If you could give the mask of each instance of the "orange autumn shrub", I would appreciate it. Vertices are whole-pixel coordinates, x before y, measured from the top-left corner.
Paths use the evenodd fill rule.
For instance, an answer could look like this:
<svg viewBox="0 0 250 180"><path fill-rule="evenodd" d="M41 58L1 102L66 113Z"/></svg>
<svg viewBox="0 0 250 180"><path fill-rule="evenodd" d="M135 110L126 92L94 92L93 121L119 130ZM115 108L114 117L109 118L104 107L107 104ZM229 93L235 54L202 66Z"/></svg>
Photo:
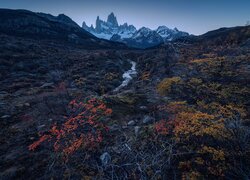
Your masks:
<svg viewBox="0 0 250 180"><path fill-rule="evenodd" d="M102 121L107 118L112 114L112 110L108 108L102 101L95 98L93 98L84 103L74 100L69 103L70 116L64 118L66 118L64 123L60 125L55 125L46 133L40 136L39 140L36 141L29 146L29 150L34 150L43 143L47 142L52 143L54 151L63 153L67 157L82 147L82 148L87 149L92 149L98 146L103 140L103 135L108 131L108 127Z"/></svg>
<svg viewBox="0 0 250 180"><path fill-rule="evenodd" d="M204 178L204 174L208 175L211 177L224 177L225 174L228 168L227 163L227 157L230 153L230 148L227 147L227 144L221 144L221 142L229 142L231 137L228 129L226 123L232 119L236 119L235 115L239 114L240 109L230 105L222 106L215 104L205 105L200 102L198 107L189 105L185 102L178 101L180 102L171 102L165 105L158 106L158 110L166 114L165 118L155 123L154 126L155 131L158 136L157 137L163 138L167 142L171 142L176 145L174 151L177 159L175 159L178 164L178 166L188 179L195 179ZM206 110L207 106L209 106L210 111Z"/></svg>
<svg viewBox="0 0 250 180"><path fill-rule="evenodd" d="M159 121L156 123L155 123L154 127L157 133L163 135L167 135L169 130L167 126L167 122L165 120L161 120Z"/></svg>

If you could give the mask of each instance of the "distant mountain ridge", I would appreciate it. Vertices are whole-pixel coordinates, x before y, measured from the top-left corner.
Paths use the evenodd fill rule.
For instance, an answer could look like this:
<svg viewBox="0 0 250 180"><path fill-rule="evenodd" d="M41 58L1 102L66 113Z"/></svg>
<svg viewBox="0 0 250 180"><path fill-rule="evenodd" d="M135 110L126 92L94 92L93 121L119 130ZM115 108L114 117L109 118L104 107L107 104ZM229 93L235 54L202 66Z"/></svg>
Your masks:
<svg viewBox="0 0 250 180"><path fill-rule="evenodd" d="M156 30L152 30L148 28L144 27L141 28L137 30L135 26L131 25L129 25L126 23L119 25L119 24L116 17L113 12L107 17L107 21L105 21L101 20L99 16L97 17L95 27L91 26L87 26L85 22L83 22L82 27L82 28L99 38L115 41L124 43L131 47L146 48L158 45L159 44L177 39L177 38L189 36L188 32L179 31L177 28L171 29L165 26L159 26Z"/></svg>
<svg viewBox="0 0 250 180"><path fill-rule="evenodd" d="M41 13L37 13L26 10L18 10L4 9L0 9L0 34L4 34L13 36L18 37L23 37L35 39L50 40L54 40L67 43L71 43L83 46L87 48L120 48L118 47L126 48L126 46L120 43L107 41L102 39L97 38L87 31L83 29L69 17L63 14L59 14L58 16L53 16L49 14Z"/></svg>

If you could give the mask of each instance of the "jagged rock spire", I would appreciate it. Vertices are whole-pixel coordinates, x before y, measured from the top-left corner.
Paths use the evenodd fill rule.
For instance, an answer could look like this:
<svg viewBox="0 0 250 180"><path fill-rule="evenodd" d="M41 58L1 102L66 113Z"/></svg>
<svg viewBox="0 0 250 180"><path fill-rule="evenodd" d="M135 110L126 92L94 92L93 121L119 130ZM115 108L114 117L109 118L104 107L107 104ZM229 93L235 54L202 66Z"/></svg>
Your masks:
<svg viewBox="0 0 250 180"><path fill-rule="evenodd" d="M107 21L107 22L111 24L115 27L118 27L119 26L116 18L113 12L108 16Z"/></svg>
<svg viewBox="0 0 250 180"><path fill-rule="evenodd" d="M96 31L99 32L101 31L101 21L99 17L100 16L97 16L96 23Z"/></svg>

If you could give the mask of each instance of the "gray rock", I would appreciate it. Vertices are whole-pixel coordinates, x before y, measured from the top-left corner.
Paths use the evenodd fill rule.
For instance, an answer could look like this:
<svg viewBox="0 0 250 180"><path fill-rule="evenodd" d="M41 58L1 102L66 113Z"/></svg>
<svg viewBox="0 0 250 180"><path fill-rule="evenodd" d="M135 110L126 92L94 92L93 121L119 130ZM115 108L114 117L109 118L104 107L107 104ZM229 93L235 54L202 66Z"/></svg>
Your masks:
<svg viewBox="0 0 250 180"><path fill-rule="evenodd" d="M111 157L109 153L108 152L104 152L100 157L100 161L101 160L103 165L106 166L109 162L110 164L111 158Z"/></svg>
<svg viewBox="0 0 250 180"><path fill-rule="evenodd" d="M145 124L152 123L155 119L153 117L146 115L143 117L143 124Z"/></svg>
<svg viewBox="0 0 250 180"><path fill-rule="evenodd" d="M135 121L133 120L130 121L126 124L129 126L134 126L135 125Z"/></svg>
<svg viewBox="0 0 250 180"><path fill-rule="evenodd" d="M137 136L139 135L140 130L140 126L135 126L134 129L136 137Z"/></svg>
<svg viewBox="0 0 250 180"><path fill-rule="evenodd" d="M1 116L1 119L6 119L12 117L9 115L5 115Z"/></svg>
<svg viewBox="0 0 250 180"><path fill-rule="evenodd" d="M110 131L113 132L111 131L115 131L119 130L119 126L116 124L112 124L114 125L109 126Z"/></svg>
<svg viewBox="0 0 250 180"><path fill-rule="evenodd" d="M30 105L30 103L24 103L25 106L29 107Z"/></svg>
<svg viewBox="0 0 250 180"><path fill-rule="evenodd" d="M141 110L145 110L143 111L148 110L147 106L140 106L139 109Z"/></svg>
<svg viewBox="0 0 250 180"><path fill-rule="evenodd" d="M54 88L54 83L45 83L39 88Z"/></svg>
<svg viewBox="0 0 250 180"><path fill-rule="evenodd" d="M37 127L38 129L39 130L40 130L46 126L44 123L43 125L41 125Z"/></svg>
<svg viewBox="0 0 250 180"><path fill-rule="evenodd" d="M129 126L126 125L122 126L122 129L127 129L128 127Z"/></svg>

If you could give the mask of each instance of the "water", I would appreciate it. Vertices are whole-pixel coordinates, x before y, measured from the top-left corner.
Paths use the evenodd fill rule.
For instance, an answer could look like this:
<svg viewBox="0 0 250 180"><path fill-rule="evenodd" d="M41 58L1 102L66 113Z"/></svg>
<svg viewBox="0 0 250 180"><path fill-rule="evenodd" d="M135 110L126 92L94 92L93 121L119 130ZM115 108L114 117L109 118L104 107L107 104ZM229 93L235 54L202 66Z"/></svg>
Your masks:
<svg viewBox="0 0 250 180"><path fill-rule="evenodd" d="M130 70L127 71L123 73L123 76L122 76L124 80L123 81L121 85L119 86L114 90L115 92L120 90L122 88L128 85L131 80L133 79L132 75L136 75L137 74L136 67L136 62L130 60L131 65L132 65Z"/></svg>

